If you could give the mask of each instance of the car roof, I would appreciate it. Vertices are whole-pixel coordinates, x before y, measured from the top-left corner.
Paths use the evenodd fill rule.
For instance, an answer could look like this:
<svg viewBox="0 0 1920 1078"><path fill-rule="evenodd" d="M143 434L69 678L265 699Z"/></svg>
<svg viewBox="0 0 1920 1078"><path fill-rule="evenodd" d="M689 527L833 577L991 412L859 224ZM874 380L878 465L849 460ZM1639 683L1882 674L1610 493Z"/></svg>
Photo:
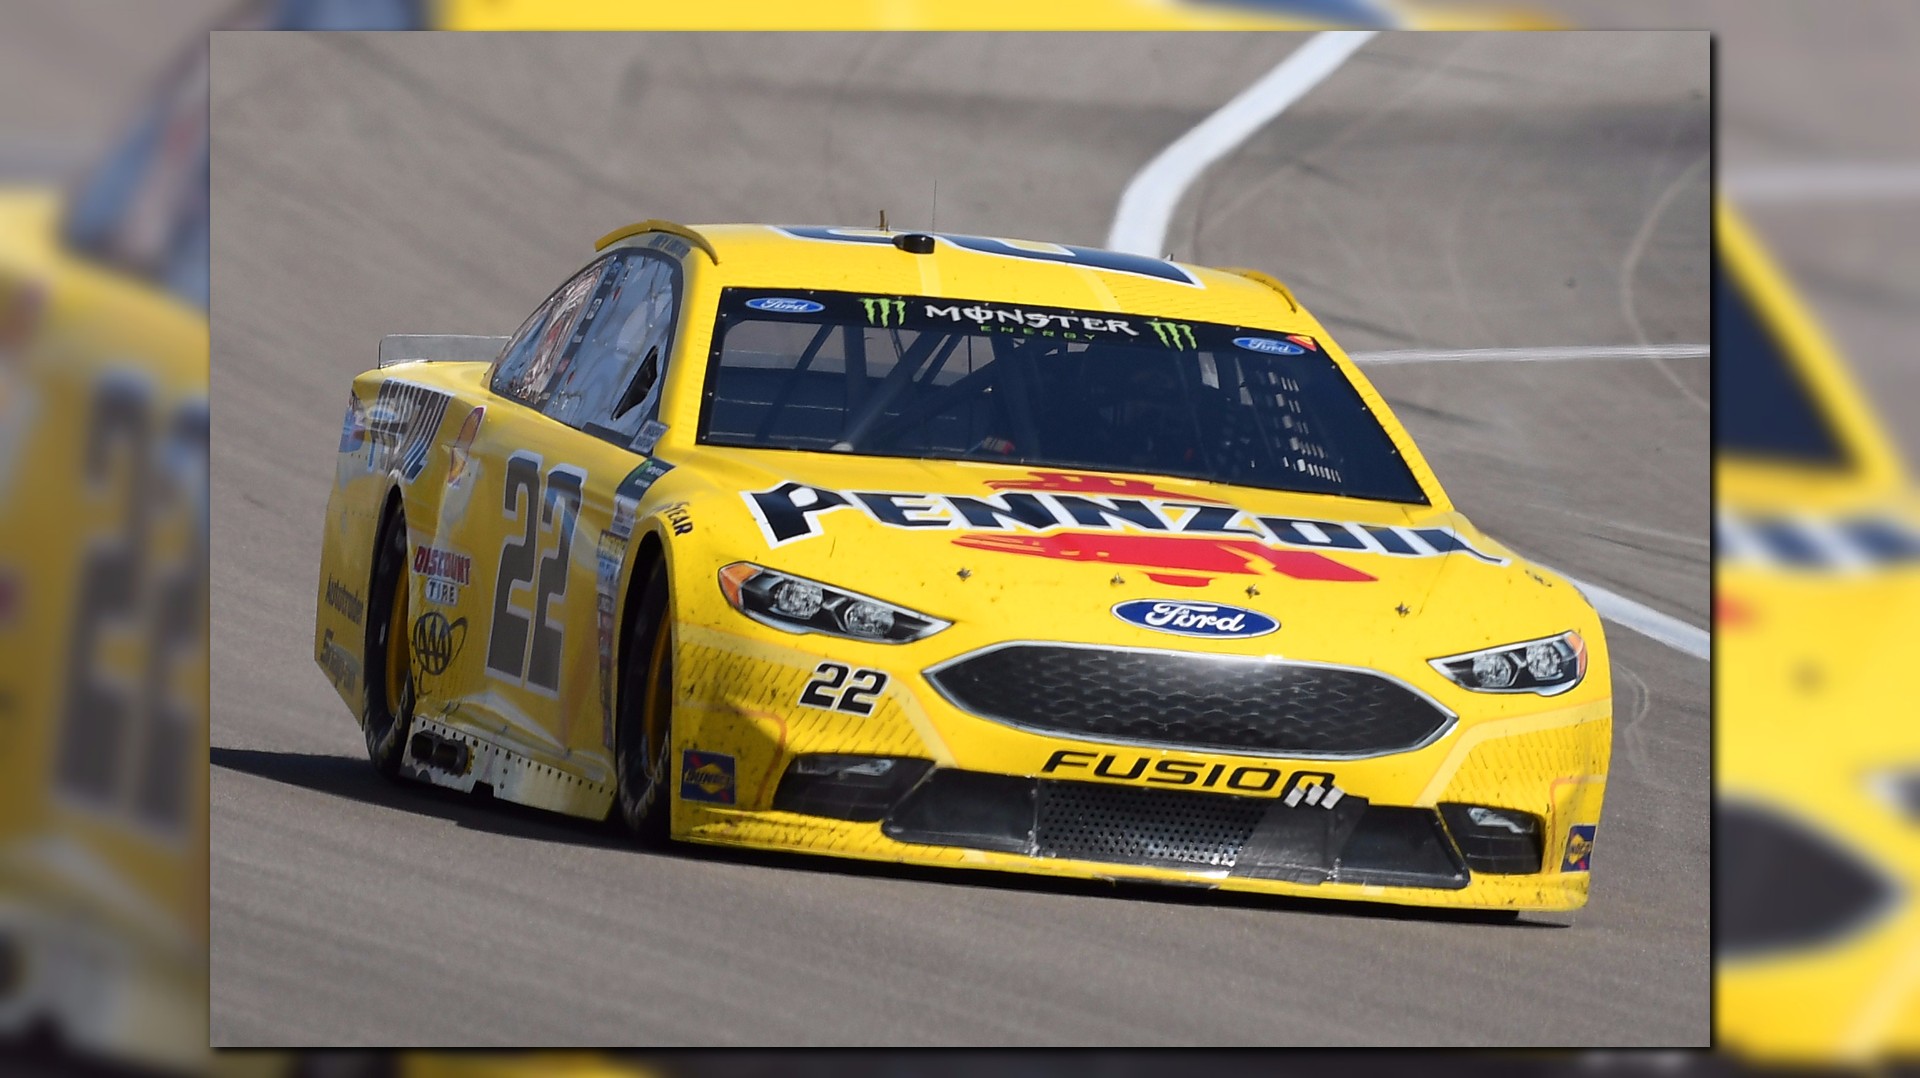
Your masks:
<svg viewBox="0 0 1920 1078"><path fill-rule="evenodd" d="M1256 271L1219 269L1099 249L1042 241L948 233L918 233L934 236L931 253L909 253L893 241L914 231L849 227L736 223L685 225L651 219L610 233L596 244L602 250L617 246L672 246L675 238L704 253L723 286L834 290L1025 303L1307 331L1319 328L1282 283Z"/></svg>

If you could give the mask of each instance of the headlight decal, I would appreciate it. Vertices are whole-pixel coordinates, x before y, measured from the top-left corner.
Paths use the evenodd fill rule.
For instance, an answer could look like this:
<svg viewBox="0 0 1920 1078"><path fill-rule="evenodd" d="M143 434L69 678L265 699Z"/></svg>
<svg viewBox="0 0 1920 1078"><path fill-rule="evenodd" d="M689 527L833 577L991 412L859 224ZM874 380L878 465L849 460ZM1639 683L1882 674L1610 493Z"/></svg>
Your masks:
<svg viewBox="0 0 1920 1078"><path fill-rule="evenodd" d="M719 586L731 606L742 614L772 627L795 633L816 633L869 642L897 644L919 640L945 629L951 623L876 598L746 562L736 562L723 567L718 574Z"/></svg>
<svg viewBox="0 0 1920 1078"><path fill-rule="evenodd" d="M1544 696L1558 695L1572 689L1583 680L1589 662L1583 638L1574 630L1555 635L1431 660L1431 666L1456 684L1471 691L1489 693L1533 693Z"/></svg>

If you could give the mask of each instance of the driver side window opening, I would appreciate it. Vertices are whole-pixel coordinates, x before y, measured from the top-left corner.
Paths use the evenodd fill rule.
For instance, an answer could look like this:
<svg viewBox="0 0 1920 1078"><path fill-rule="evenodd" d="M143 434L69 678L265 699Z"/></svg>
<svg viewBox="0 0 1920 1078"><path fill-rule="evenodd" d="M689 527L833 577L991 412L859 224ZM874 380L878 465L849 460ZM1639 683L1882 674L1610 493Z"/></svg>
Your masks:
<svg viewBox="0 0 1920 1078"><path fill-rule="evenodd" d="M641 249L621 249L597 261L556 292L524 326L504 352L495 377L494 391L518 398L556 420L621 445L630 445L644 423L657 417L664 371L678 314L679 266L663 257Z"/></svg>
<svg viewBox="0 0 1920 1078"><path fill-rule="evenodd" d="M630 444L642 425L657 415L663 358L668 355L676 312L677 267L666 259L640 250L622 250L605 267L569 334L541 409L551 418L623 445Z"/></svg>

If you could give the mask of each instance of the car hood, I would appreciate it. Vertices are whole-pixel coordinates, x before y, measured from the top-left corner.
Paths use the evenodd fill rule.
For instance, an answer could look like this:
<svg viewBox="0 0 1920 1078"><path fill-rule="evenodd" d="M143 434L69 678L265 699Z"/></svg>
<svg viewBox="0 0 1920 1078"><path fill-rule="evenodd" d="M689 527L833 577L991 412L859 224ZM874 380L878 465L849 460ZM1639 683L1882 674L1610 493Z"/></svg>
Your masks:
<svg viewBox="0 0 1920 1078"><path fill-rule="evenodd" d="M1263 654L1356 663L1448 654L1595 625L1591 609L1567 582L1523 561L1453 511L1155 476L978 463L842 457L824 453L706 449L702 453L714 488L699 511L726 521L726 560L745 560L906 606L1001 639L1067 640ZM1143 624L1183 607L1213 607L1221 622L1184 617L1187 633Z"/></svg>

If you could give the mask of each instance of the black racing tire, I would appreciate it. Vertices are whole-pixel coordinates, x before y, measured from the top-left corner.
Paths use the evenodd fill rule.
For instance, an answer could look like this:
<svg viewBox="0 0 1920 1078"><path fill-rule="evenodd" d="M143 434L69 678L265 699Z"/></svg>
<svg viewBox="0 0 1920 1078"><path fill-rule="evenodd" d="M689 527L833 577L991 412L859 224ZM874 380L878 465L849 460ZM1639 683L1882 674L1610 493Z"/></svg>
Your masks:
<svg viewBox="0 0 1920 1078"><path fill-rule="evenodd" d="M374 550L362 667L364 684L363 725L369 759L377 773L397 781L412 723L415 695L408 626L410 614L410 580L407 553L408 535L403 513L396 505L384 513Z"/></svg>
<svg viewBox="0 0 1920 1078"><path fill-rule="evenodd" d="M632 637L622 649L616 704L616 812L627 831L646 845L662 845L670 839L673 678L673 647L666 565L661 561L654 566L639 599Z"/></svg>

